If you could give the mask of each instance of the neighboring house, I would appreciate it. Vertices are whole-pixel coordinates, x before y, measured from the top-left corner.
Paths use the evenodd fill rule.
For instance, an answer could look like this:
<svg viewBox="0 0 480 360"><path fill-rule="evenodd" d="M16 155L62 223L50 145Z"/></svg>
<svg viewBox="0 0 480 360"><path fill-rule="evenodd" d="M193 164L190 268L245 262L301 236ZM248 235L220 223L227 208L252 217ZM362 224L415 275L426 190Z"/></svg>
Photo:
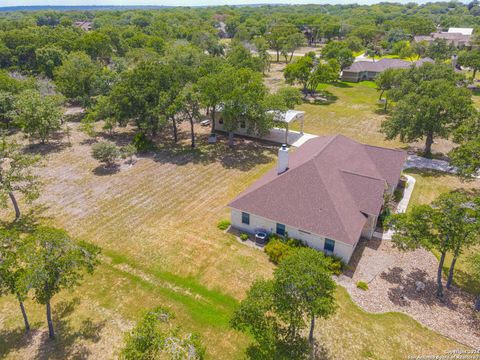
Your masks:
<svg viewBox="0 0 480 360"><path fill-rule="evenodd" d="M417 42L425 41L429 43L437 39L443 39L447 41L447 43L451 44L458 48L470 47L470 41L472 37L473 32L473 28L449 28L448 32L436 32L429 35L414 36L414 41Z"/></svg>
<svg viewBox="0 0 480 360"><path fill-rule="evenodd" d="M85 31L90 31L93 27L93 26L92 22L86 21L75 21L73 25L80 28Z"/></svg>
<svg viewBox="0 0 480 360"><path fill-rule="evenodd" d="M341 135L312 138L298 149L290 154L285 145L279 151L278 166L270 171L230 203L232 226L242 231L253 233L260 229L302 240L310 247L340 256L344 261L348 262L360 238L371 239L383 206L385 192L392 194L397 187L406 156L404 151L365 145Z"/></svg>
<svg viewBox="0 0 480 360"><path fill-rule="evenodd" d="M429 58L425 58L412 62L399 59L384 58L376 62L368 61L361 61L355 62L350 66L346 68L342 71L341 78L342 81L356 82L368 80L374 80L378 74L390 68L408 68L412 66L420 66L427 62L435 62Z"/></svg>

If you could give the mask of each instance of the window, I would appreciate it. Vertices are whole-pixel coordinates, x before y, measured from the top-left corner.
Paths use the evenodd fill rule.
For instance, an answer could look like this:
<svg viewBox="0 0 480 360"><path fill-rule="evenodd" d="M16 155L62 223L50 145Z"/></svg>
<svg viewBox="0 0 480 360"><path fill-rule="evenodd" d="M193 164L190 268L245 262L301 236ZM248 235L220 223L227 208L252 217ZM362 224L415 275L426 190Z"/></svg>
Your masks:
<svg viewBox="0 0 480 360"><path fill-rule="evenodd" d="M334 250L335 245L335 241L330 239L325 239L324 250L331 252L335 251Z"/></svg>
<svg viewBox="0 0 480 360"><path fill-rule="evenodd" d="M242 223L245 224L249 225L250 223L250 215L248 213L242 212Z"/></svg>
<svg viewBox="0 0 480 360"><path fill-rule="evenodd" d="M286 229L284 224L277 223L276 226L276 233L281 236L284 236L285 235L285 231Z"/></svg>

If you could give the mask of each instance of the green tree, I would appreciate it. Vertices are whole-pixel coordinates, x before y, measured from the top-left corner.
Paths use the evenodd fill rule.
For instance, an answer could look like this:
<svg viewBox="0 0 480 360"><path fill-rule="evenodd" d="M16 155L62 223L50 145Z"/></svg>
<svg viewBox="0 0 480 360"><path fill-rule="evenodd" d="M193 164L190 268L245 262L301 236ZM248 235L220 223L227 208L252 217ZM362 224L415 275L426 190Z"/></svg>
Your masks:
<svg viewBox="0 0 480 360"><path fill-rule="evenodd" d="M318 88L319 84L332 82L338 80L340 69L340 67L336 59L332 59L325 63L321 62L315 67L308 80L307 87L311 95L313 96Z"/></svg>
<svg viewBox="0 0 480 360"><path fill-rule="evenodd" d="M285 67L284 74L285 79L288 84L292 84L299 83L302 87L304 92L306 92L308 83L311 76L312 71L314 67L313 59L309 56L305 56L289 64Z"/></svg>
<svg viewBox="0 0 480 360"><path fill-rule="evenodd" d="M61 65L63 60L65 57L65 52L61 49L55 46L46 46L36 50L36 58L38 69L41 73L45 74L48 78L53 78L53 73L56 68Z"/></svg>
<svg viewBox="0 0 480 360"><path fill-rule="evenodd" d="M32 233L28 235L25 241L28 245L31 270L33 274L32 288L34 292L34 297L36 301L46 307L46 314L49 332L49 336L52 340L55 336L51 311L51 301L54 295L65 289L70 289L77 285L83 278L85 273L92 273L98 263L97 257L99 253L99 249L92 245L85 243L77 243L70 237L66 231L59 229L44 227L40 227Z"/></svg>
<svg viewBox="0 0 480 360"><path fill-rule="evenodd" d="M267 91L260 73L244 68L236 71L233 75L233 86L231 91L225 95L222 115L224 122L224 128L229 134L229 146L233 148L233 137L235 130L242 126L246 128L248 133L253 133L261 135L268 131L272 127L272 123L266 113L265 102Z"/></svg>
<svg viewBox="0 0 480 360"><path fill-rule="evenodd" d="M114 144L106 141L102 141L97 143L93 145L92 150L92 157L97 160L105 164L105 167L110 167L114 165L116 160L120 154L118 147Z"/></svg>
<svg viewBox="0 0 480 360"><path fill-rule="evenodd" d="M394 100L398 101L393 109L392 114L382 124L382 130L386 135L386 139L393 139L399 135L402 142L410 142L425 138L425 154L430 155L434 137L446 138L452 134L454 129L458 127L474 113L470 92L466 89L458 86L453 82L447 79L421 80L414 75L406 84L402 84L392 93Z"/></svg>
<svg viewBox="0 0 480 360"><path fill-rule="evenodd" d="M427 56L437 61L443 61L448 59L452 56L455 51L455 47L451 44L447 43L446 39L441 39L437 38L429 44L426 50L426 56Z"/></svg>
<svg viewBox="0 0 480 360"><path fill-rule="evenodd" d="M135 327L125 338L125 346L120 354L120 358L125 360L150 359L165 359L178 360L183 359L200 360L205 358L205 349L202 345L200 337L196 334L192 333L183 333L180 328L172 326L172 321L175 317L173 313L167 309L160 307L147 311L137 323Z"/></svg>
<svg viewBox="0 0 480 360"><path fill-rule="evenodd" d="M85 103L89 102L89 97L93 94L94 90L93 85L99 70L98 67L91 59L88 55L82 52L73 52L68 55L61 65L54 72L55 80L58 90L70 100L79 101Z"/></svg>
<svg viewBox="0 0 480 360"><path fill-rule="evenodd" d="M211 72L200 78L196 84L202 105L208 109L211 115L212 121L211 129L212 133L215 131L216 113L218 107L223 101L225 94L227 94L232 86L232 80L231 75L234 71L230 66L224 65L216 71Z"/></svg>
<svg viewBox="0 0 480 360"><path fill-rule="evenodd" d="M480 70L480 50L478 49L471 49L473 50L468 50L460 52L458 56L458 64L462 66L470 68L473 71L472 78L474 81L478 70Z"/></svg>
<svg viewBox="0 0 480 360"><path fill-rule="evenodd" d="M478 240L479 214L478 209L478 198L472 198L465 193L455 192L443 193L429 205L415 205L410 212L402 214L395 214L388 220L388 224L394 231L392 238L393 244L401 250L413 250L421 247L430 250L436 250L440 255L437 273L437 289L436 293L439 298L443 297L443 291L442 276L445 257L448 251L453 251L455 261L450 265L449 286L453 278L455 262L462 250L466 249Z"/></svg>
<svg viewBox="0 0 480 360"><path fill-rule="evenodd" d="M276 61L279 62L279 57L282 50L286 45L289 38L292 39L292 35L299 32L297 28L293 24L282 22L272 25L266 34L265 33L265 38L269 44L270 48L276 52Z"/></svg>
<svg viewBox="0 0 480 360"><path fill-rule="evenodd" d="M30 326L24 304L26 298L31 285L31 273L26 265L25 252L25 245L17 231L13 230L2 229L0 232L0 295L5 294L10 294L16 297L19 303L24 322L26 332L30 331Z"/></svg>
<svg viewBox="0 0 480 360"><path fill-rule="evenodd" d="M248 68L255 71L262 71L264 67L260 58L258 57L253 57L250 51L246 49L244 45L240 44L234 44L229 50L226 57L229 64L236 68Z"/></svg>
<svg viewBox="0 0 480 360"><path fill-rule="evenodd" d="M303 34L299 32L294 32L296 33L289 34L285 39L285 41L281 49L281 53L285 58L285 62L288 63L292 60L295 50L299 48L304 45L305 41L305 38Z"/></svg>
<svg viewBox="0 0 480 360"><path fill-rule="evenodd" d="M311 359L314 359L314 336L315 318L327 318L333 314L336 308L335 304L334 293L336 285L331 276L329 268L329 259L325 257L322 253L310 248L301 248L295 251L282 262L275 272L274 293L278 311L281 315L283 321L289 321L289 331L293 334L304 326L303 320L305 317L309 318L310 324L309 335L308 339L310 344L311 352Z"/></svg>
<svg viewBox="0 0 480 360"><path fill-rule="evenodd" d="M15 103L15 109L14 122L27 134L33 138L39 138L42 144L49 140L54 133L60 129L63 113L61 105L63 101L62 97L56 95L42 96L37 90L26 90L17 96Z"/></svg>
<svg viewBox="0 0 480 360"><path fill-rule="evenodd" d="M353 51L349 48L347 43L338 41L331 41L325 45L322 49L322 58L327 60L332 59L336 59L340 66L341 70L351 65L354 61Z"/></svg>
<svg viewBox="0 0 480 360"><path fill-rule="evenodd" d="M77 40L76 47L79 51L83 51L89 55L92 59L99 60L109 60L112 55L112 50L111 39L107 35L97 31L90 31L82 34L82 36Z"/></svg>
<svg viewBox="0 0 480 360"><path fill-rule="evenodd" d="M335 284L328 269L330 260L321 253L311 248L299 248L294 251L282 261L275 271L272 281L258 280L254 283L232 318L231 323L234 328L253 335L257 346L249 351L260 354L265 358L293 358L298 359L305 358L305 343L301 333L307 326L305 319L309 322L309 340L312 359L314 350L314 335L315 319L320 317L326 318L332 315L336 308L334 296Z"/></svg>
<svg viewBox="0 0 480 360"><path fill-rule="evenodd" d="M39 156L34 156L24 152L21 146L14 141L9 140L4 136L0 142L0 203L2 207L7 208L7 198L10 198L15 211L15 222L19 219L21 215L19 206L15 196L17 192L23 195L24 200L29 203L38 198L39 194L40 183L34 170L38 166L41 159Z"/></svg>
<svg viewBox="0 0 480 360"><path fill-rule="evenodd" d="M390 68L378 74L375 78L375 82L377 87L380 91L379 100L381 100L384 93L387 91L391 90L398 80L399 73L398 69ZM384 110L388 109L387 108L388 97L386 95L385 99Z"/></svg>
<svg viewBox="0 0 480 360"><path fill-rule="evenodd" d="M197 88L191 84L187 84L182 90L178 97L176 98L176 102L178 102L178 108L183 117L187 118L190 124L191 138L191 147L195 148L196 144L195 137L194 124L199 120L200 116L200 96Z"/></svg>

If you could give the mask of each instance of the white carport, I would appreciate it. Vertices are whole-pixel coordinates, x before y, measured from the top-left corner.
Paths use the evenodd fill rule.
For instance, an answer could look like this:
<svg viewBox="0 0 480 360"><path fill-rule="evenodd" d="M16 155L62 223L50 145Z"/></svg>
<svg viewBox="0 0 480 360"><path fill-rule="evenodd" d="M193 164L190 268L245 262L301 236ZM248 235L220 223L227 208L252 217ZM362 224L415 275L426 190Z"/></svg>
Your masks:
<svg viewBox="0 0 480 360"><path fill-rule="evenodd" d="M296 121L300 121L300 135L302 136L304 133L304 120L305 112L303 111L292 110L288 110L284 112L280 111L269 111L268 113L274 115L273 121L280 122L285 124L285 139L284 143L288 145L289 124Z"/></svg>

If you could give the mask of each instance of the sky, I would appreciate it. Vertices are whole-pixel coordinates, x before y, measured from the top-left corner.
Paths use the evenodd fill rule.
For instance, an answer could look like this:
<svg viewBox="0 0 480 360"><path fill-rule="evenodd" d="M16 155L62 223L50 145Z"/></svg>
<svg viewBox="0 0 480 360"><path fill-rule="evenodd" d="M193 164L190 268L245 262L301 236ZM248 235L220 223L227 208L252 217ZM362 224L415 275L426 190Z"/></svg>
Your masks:
<svg viewBox="0 0 480 360"><path fill-rule="evenodd" d="M0 0L0 7L5 6L59 5L64 5L68 6L83 5L87 6L96 5L156 5L179 6L221 5L228 5L263 4L313 4L324 4L328 3L335 4L350 4L354 3L365 4L380 2L380 0L60 0ZM410 2L407 0L398 0L395 2Z"/></svg>

